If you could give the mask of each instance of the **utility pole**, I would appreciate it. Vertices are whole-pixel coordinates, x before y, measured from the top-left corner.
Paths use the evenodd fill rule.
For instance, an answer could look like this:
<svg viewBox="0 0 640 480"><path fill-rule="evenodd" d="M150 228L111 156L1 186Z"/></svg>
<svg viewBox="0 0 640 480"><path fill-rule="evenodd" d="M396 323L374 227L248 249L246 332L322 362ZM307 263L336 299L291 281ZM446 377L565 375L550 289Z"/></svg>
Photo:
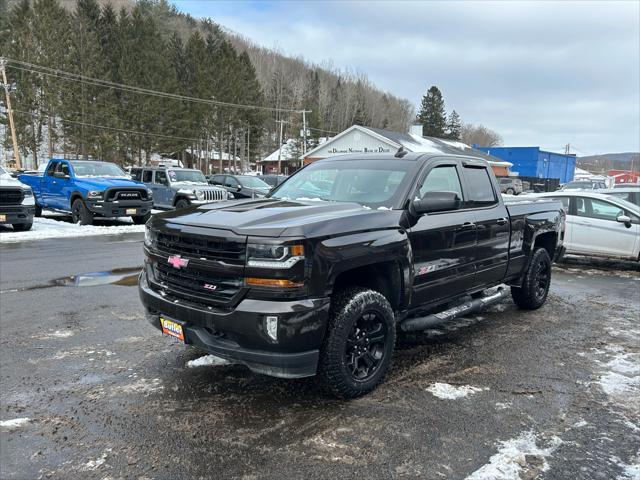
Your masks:
<svg viewBox="0 0 640 480"><path fill-rule="evenodd" d="M311 113L312 111L311 110L307 111L306 110L302 110L301 112L303 117L303 158L302 158L300 167L302 167L304 162L304 158L306 155L306 139L307 135L306 118L306 113Z"/></svg>
<svg viewBox="0 0 640 480"><path fill-rule="evenodd" d="M13 114L10 97L10 92L9 85L7 80L5 68L6 64L6 60L0 56L0 68L2 75L2 79L6 97L6 101L9 121L12 138L13 149L14 155L14 159L16 163L16 168L19 169L21 168L21 164L18 147L17 139L13 117Z"/></svg>
<svg viewBox="0 0 640 480"><path fill-rule="evenodd" d="M283 128L284 120L278 120L275 122L280 123L279 145L278 154L278 160L277 175L281 174L281 153L283 138Z"/></svg>

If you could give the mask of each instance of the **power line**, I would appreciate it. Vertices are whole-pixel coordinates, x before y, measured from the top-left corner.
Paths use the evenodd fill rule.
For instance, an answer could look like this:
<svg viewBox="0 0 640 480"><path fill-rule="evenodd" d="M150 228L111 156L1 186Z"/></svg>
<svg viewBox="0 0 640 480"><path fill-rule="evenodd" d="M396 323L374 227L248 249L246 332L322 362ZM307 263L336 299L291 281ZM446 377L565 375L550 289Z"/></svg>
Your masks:
<svg viewBox="0 0 640 480"><path fill-rule="evenodd" d="M128 85L90 77L52 68L13 59L5 58L7 62L7 67L19 70L77 82L92 85L136 93L160 97L218 106L251 110L258 110L278 112L297 113L302 113L302 110L287 109L245 104L236 104L234 103L193 97Z"/></svg>
<svg viewBox="0 0 640 480"><path fill-rule="evenodd" d="M159 134L148 132L143 132L100 125L93 124L84 122L80 122L62 118L54 115L54 117L62 121L67 123L107 130L115 131L123 133L128 133L140 135L144 135L157 137L161 138L183 140L193 141L197 142L199 139ZM36 113L22 111L18 110L14 110L14 113L17 113L30 116L37 116Z"/></svg>

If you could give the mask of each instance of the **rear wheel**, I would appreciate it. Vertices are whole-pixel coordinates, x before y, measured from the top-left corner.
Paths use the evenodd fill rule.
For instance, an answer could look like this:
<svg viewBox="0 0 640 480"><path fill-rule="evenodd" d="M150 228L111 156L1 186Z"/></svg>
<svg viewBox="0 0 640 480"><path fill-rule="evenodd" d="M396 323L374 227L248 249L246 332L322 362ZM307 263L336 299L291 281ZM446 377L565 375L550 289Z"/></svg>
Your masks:
<svg viewBox="0 0 640 480"><path fill-rule="evenodd" d="M329 317L327 334L320 353L319 372L322 383L338 398L355 398L371 391L383 380L386 370L390 367L395 341L396 332L394 315L390 305L386 298L378 292L360 287L352 287L339 292L333 299Z"/></svg>
<svg viewBox="0 0 640 480"><path fill-rule="evenodd" d="M188 200L184 199L179 199L176 203L175 207L176 209L180 209L187 208L190 204Z"/></svg>
<svg viewBox="0 0 640 480"><path fill-rule="evenodd" d="M511 292L513 300L520 308L533 310L539 308L545 303L549 290L551 278L551 261L548 252L543 248L537 248L533 253L529 266L525 274L521 287L512 287Z"/></svg>
<svg viewBox="0 0 640 480"><path fill-rule="evenodd" d="M18 232L27 231L31 229L32 227L32 223L24 223L20 224L12 224L14 231Z"/></svg>
<svg viewBox="0 0 640 480"><path fill-rule="evenodd" d="M134 223L134 224L138 225L145 224L149 219L151 217L151 213L150 212L144 215L139 215L133 216L131 217Z"/></svg>
<svg viewBox="0 0 640 480"><path fill-rule="evenodd" d="M93 225L93 215L86 207L83 201L79 198L74 200L72 207L72 219L73 223L80 223L80 225Z"/></svg>

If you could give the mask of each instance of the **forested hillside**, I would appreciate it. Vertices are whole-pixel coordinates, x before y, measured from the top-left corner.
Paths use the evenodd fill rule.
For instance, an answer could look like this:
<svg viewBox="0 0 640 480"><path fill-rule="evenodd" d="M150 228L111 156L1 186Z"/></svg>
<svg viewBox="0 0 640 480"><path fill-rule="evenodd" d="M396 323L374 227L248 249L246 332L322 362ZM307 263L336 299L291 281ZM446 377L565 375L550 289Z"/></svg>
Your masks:
<svg viewBox="0 0 640 480"><path fill-rule="evenodd" d="M354 123L404 130L412 118L413 108L409 102L377 90L364 75L348 74L312 65L301 59L291 59L227 32L211 21L201 21L180 13L165 1L144 0L140 2L83 0L61 2L57 0L0 1L0 54L8 59L7 69L21 154L41 159L52 154L111 160L124 164L143 163L153 154L182 158L191 163L190 151L215 160L223 152L235 153L244 160L260 158L277 147L280 120L284 121L285 136L299 136L302 125L300 110L312 110L307 116L310 147L318 137L341 131ZM10 138L5 138L5 146L10 146ZM3 107L2 122L7 122Z"/></svg>

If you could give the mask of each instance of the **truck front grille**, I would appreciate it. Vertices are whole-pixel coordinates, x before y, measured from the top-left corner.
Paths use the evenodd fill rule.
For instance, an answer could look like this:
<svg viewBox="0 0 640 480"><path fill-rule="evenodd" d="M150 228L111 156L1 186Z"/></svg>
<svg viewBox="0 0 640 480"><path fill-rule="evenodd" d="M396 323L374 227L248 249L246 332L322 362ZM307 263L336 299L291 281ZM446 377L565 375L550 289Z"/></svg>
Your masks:
<svg viewBox="0 0 640 480"><path fill-rule="evenodd" d="M243 278L227 278L216 276L204 271L191 268L179 270L161 262L155 263L154 273L156 280L168 293L178 298L183 298L191 302L216 306L229 303L243 286Z"/></svg>
<svg viewBox="0 0 640 480"><path fill-rule="evenodd" d="M105 201L112 201L116 200L121 201L147 200L147 193L146 189L130 188L125 189L119 188L111 188L113 189L108 189L105 195Z"/></svg>
<svg viewBox="0 0 640 480"><path fill-rule="evenodd" d="M168 255L179 255L189 258L195 258L213 261L220 261L234 265L245 265L246 246L244 242L227 241L223 239L211 239L204 237L200 237L158 232L156 238L156 248L162 253Z"/></svg>
<svg viewBox="0 0 640 480"><path fill-rule="evenodd" d="M226 191L227 190L223 190L217 189L215 190L204 190L205 200L213 202L225 200L227 196Z"/></svg>
<svg viewBox="0 0 640 480"><path fill-rule="evenodd" d="M2 188L0 191L0 205L17 205L21 204L24 198L24 194L22 189L16 188Z"/></svg>

